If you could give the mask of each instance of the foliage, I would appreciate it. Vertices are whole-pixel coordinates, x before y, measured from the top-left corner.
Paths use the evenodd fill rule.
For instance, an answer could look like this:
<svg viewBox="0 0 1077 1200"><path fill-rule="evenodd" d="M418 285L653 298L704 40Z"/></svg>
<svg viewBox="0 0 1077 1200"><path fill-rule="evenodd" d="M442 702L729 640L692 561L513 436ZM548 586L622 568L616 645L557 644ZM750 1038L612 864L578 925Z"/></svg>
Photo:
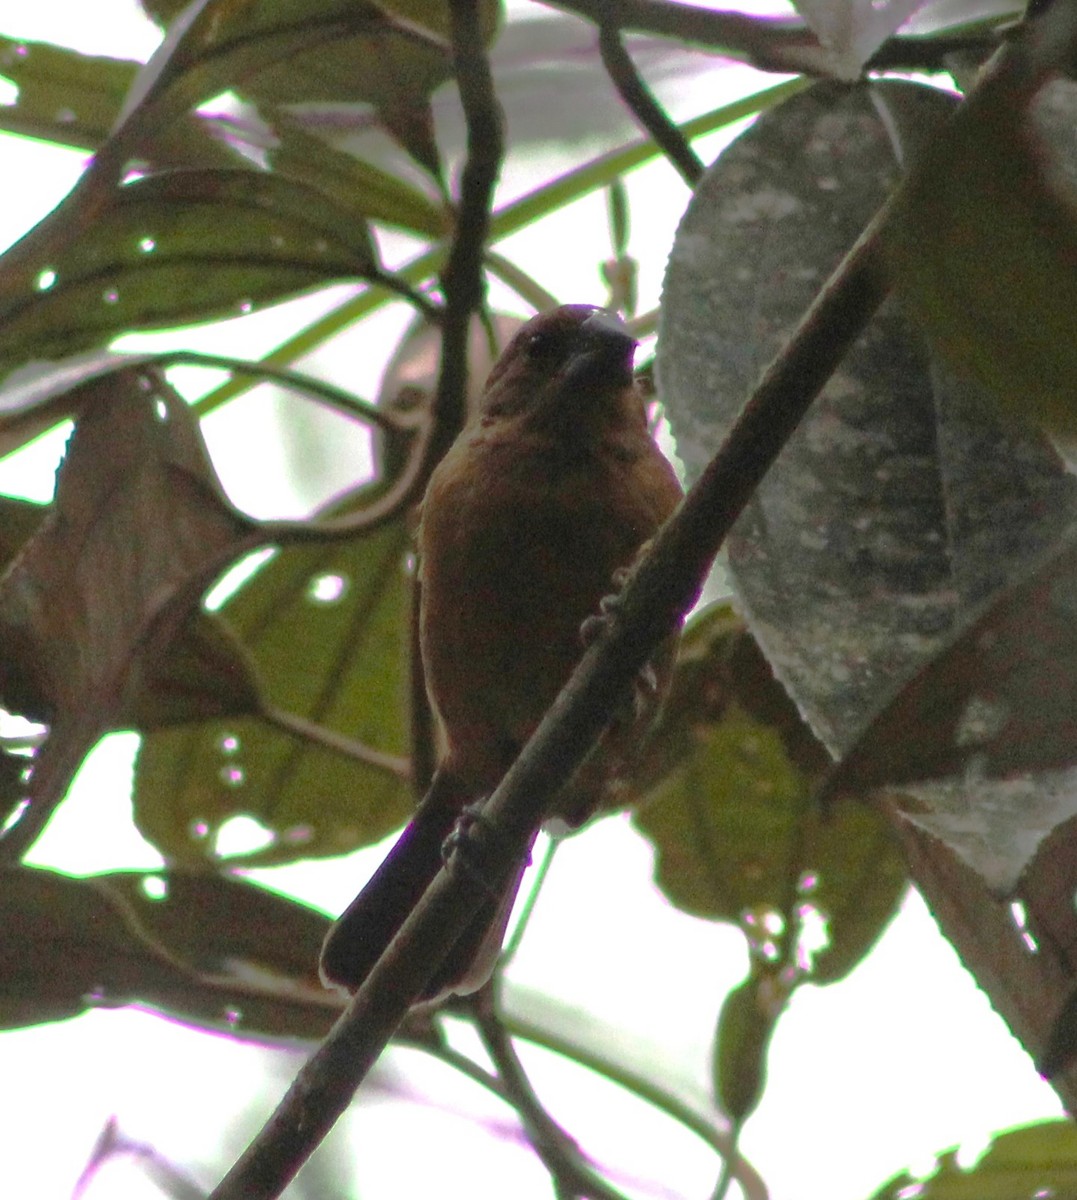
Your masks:
<svg viewBox="0 0 1077 1200"><path fill-rule="evenodd" d="M5 914L0 1026L59 1020L94 1004L148 1003L193 1023L259 1037L323 1037L342 1007L316 981L322 915L251 884L236 868L341 854L376 841L402 824L435 751L411 644L410 517L427 475L466 411L468 339L474 380L490 341L472 319L486 279L512 287L525 310L555 299L494 246L598 188L610 195L613 256L604 266L610 301L657 338L657 393L690 481L724 469L752 483L705 531L725 548L735 602L699 610L683 635L671 697L629 784L634 826L655 848L657 884L676 909L741 928L750 950L750 975L717 1007L712 1100L696 1110L560 1039L558 1049L631 1088L705 1138L749 1196L763 1186L719 1125L739 1130L765 1089L769 1042L795 989L845 978L880 937L911 875L995 1004L1073 1103L1077 859L1065 844L1075 815L1074 485L1065 463L1073 421L1075 21L1064 4L1039 5L1003 39L1008 4L802 0L793 23L674 5L563 0L576 15L521 31L494 0L254 0L146 3L164 38L147 65L0 38L0 72L20 89L0 128L94 152L73 192L0 259L0 444L8 453L67 416L76 422L51 506L3 501L0 699L47 730L31 759L12 746L0 756ZM202 439L201 420L239 401L263 378L318 408L320 437L349 439L363 464L301 520L254 520L228 500ZM96 740L117 728L139 731L134 820L169 865L162 872L73 879L20 864ZM116 352L119 335L253 313L291 297L332 293L324 313L259 363L219 359L230 380L188 404L172 387L175 356ZM483 1038L494 1072L454 1057L431 1017L401 1033L513 1102L560 1195L619 1195L536 1106L504 1029L524 1035L483 999L456 1007ZM694 189L670 252L660 313L634 314L636 265L625 251L632 169L665 153ZM922 1195L1007 1195L1067 1186L1068 1131L1007 1133L969 1175L944 1162ZM794 77L676 124L637 73L630 54L649 50L672 80L699 66L678 50L686 43ZM512 200L485 201L498 172L496 99L482 90L487 50L505 112L509 163L587 112L602 148ZM391 304L417 314L374 403L294 366L337 336L370 350L374 316ZM755 409L770 428L796 421L753 387L771 360L804 381L805 418L773 448L735 441ZM544 57L558 29L591 30L589 95L552 93ZM225 860L217 836L236 816L256 817L267 835L265 848ZM759 118L705 171L692 141L754 115ZM402 232L418 250L390 269L379 247ZM208 605L211 585L243 563L247 578ZM531 87L549 95L548 128L535 130ZM614 135L627 111L644 126L644 140ZM484 312L495 342L513 322ZM932 85L896 77L913 69L938 74ZM611 87L626 106L607 122ZM274 983L250 985L251 963Z"/></svg>

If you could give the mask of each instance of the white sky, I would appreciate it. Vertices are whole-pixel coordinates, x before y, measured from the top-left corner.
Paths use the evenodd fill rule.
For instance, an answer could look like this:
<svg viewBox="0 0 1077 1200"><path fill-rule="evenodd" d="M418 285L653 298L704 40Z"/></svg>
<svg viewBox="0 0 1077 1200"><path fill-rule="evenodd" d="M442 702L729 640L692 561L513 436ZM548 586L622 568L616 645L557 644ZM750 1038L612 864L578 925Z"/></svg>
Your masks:
<svg viewBox="0 0 1077 1200"><path fill-rule="evenodd" d="M913 896L869 960L840 986L801 989L774 1037L766 1099L744 1133L743 1150L770 1185L774 1200L859 1200L904 1166L929 1166L933 1154L959 1142L976 1150L992 1130L1061 1112L1058 1101L937 932L921 901ZM105 1119L115 1113L125 1134L150 1142L207 1186L216 1182L221 1140L239 1150L247 1113L267 1112L297 1064L295 1055L265 1052L133 1011L101 1012L64 1023L0 1035L5 1193L45 1200L66 1198ZM520 986L546 990L601 1017L614 1044L630 1056L662 1063L668 1079L705 1086L710 1040L721 994L742 976L746 959L738 933L671 913L650 881L650 853L621 818L612 817L563 848L511 978ZM438 1107L453 1104L498 1124L508 1117L457 1085L444 1070L402 1053L393 1060L419 1071L415 1085L382 1071L374 1082L376 1098L347 1122L355 1140L355 1177L367 1197L442 1194L459 1175L471 1197L548 1197L547 1177L513 1138L491 1140L483 1128ZM604 1161L616 1164L627 1187L636 1176L662 1183L640 1195L706 1195L716 1166L694 1139L628 1104L581 1071L535 1057L535 1081L558 1115ZM83 770L70 800L36 849L33 859L76 872L159 863L130 826L126 788L133 738L124 736L101 748ZM147 56L156 37L128 0L98 0L84 7L66 0L0 0L0 34L62 40L87 51ZM61 198L78 173L79 155L0 136L0 176L10 181L0 215L0 246L8 243ZM661 163L638 177L653 182L655 220L634 224L634 251L645 265L644 301L654 302L674 222L687 196ZM549 283L549 245L567 246L586 228L586 246L605 245L603 201L596 196L543 230L502 246ZM332 910L343 906L380 855L369 851L343 862L276 871L272 881ZM55 438L18 470L0 466L0 486L45 498L61 442ZM131 1167L118 1166L100 1176L89 1199L142 1200L161 1194ZM561 254L565 277L552 281L565 297L600 299L592 251ZM295 318L277 313L251 324L250 344L236 345L234 324L226 334L229 352L255 355L283 337ZM259 494L234 463L221 467L239 502L257 504ZM389 1086L430 1089L435 1103L422 1105L392 1097ZM217 447L231 444L241 411L218 419ZM373 392L378 368L370 365L356 390ZM222 335L209 332L197 343L208 350Z"/></svg>

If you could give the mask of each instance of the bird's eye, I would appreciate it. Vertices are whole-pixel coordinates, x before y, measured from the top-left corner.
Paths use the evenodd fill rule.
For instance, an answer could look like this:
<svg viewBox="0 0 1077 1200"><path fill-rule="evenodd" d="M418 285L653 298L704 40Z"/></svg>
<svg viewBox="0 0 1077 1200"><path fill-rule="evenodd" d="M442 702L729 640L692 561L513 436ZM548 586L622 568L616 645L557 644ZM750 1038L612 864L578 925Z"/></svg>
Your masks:
<svg viewBox="0 0 1077 1200"><path fill-rule="evenodd" d="M528 358L534 361L548 362L560 355L564 348L566 339L561 331L547 330L533 332L527 339L525 348Z"/></svg>

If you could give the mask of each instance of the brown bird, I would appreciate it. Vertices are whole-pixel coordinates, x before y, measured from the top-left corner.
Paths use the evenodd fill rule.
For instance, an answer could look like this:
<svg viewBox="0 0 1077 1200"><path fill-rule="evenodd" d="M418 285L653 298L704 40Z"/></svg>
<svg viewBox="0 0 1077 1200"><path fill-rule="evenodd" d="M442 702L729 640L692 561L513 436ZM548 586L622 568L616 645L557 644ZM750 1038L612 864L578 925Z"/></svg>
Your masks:
<svg viewBox="0 0 1077 1200"><path fill-rule="evenodd" d="M489 374L479 411L433 472L424 498L418 538L420 573L420 647L427 689L438 729L438 767L430 790L383 864L330 931L322 951L321 972L326 983L357 989L442 865L442 847L466 805L494 789L566 681L585 648L580 628L612 590L615 573L630 563L678 503L682 493L673 470L650 437L643 399L633 379L635 339L617 317L588 305L567 305L535 317L518 331ZM621 772L665 690L673 653L670 644L656 661L650 705L637 706L634 719L618 719L597 750L557 798L550 812L575 828L593 814ZM502 895L492 897L452 949L425 997L472 991L489 977L524 867L524 863Z"/></svg>

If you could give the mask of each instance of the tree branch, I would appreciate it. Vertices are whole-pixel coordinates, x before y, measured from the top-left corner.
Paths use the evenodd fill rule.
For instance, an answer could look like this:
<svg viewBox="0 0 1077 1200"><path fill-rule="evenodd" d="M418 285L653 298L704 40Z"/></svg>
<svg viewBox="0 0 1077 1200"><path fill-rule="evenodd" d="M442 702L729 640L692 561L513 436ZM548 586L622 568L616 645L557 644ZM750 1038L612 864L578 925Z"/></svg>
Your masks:
<svg viewBox="0 0 1077 1200"><path fill-rule="evenodd" d="M507 1100L517 1112L532 1146L553 1179L559 1196L573 1199L585 1197L595 1200L625 1200L624 1195L610 1186L588 1163L575 1140L550 1116L537 1097L519 1059L511 1039L496 1013L496 984L492 981L466 1000L463 1007L471 1015L483 1044L495 1066Z"/></svg>
<svg viewBox="0 0 1077 1200"><path fill-rule="evenodd" d="M834 272L787 345L771 365L714 459L639 563L604 634L588 650L527 746L461 838L457 848L327 1037L298 1076L269 1122L215 1191L212 1200L273 1200L325 1136L458 936L483 903L524 857L549 802L588 754L655 647L678 625L697 597L721 542L824 383L885 297L887 289L881 269L879 239L885 208Z"/></svg>
<svg viewBox="0 0 1077 1200"><path fill-rule="evenodd" d="M721 52L743 60L763 71L833 76L833 58L803 22L751 16L665 0L618 0L616 21L620 29L663 36ZM999 39L994 32L932 36L896 36L889 39L867 62L864 69L944 69L948 54L970 52L986 56L998 47ZM607 18L607 0L542 0L550 6L575 13L601 26Z"/></svg>
<svg viewBox="0 0 1077 1200"><path fill-rule="evenodd" d="M690 189L695 187L704 172L704 166L684 135L664 110L642 79L622 43L620 29L614 21L611 9L609 18L601 22L599 29L599 43L603 64L623 101L635 115L643 128L652 138L679 172Z"/></svg>
<svg viewBox="0 0 1077 1200"><path fill-rule="evenodd" d="M442 352L439 378L433 409L436 430L430 448L431 464L439 459L455 437L466 417L467 353L471 316L481 308L484 298L483 259L490 226L490 213L503 151L501 117L483 41L477 0L450 0L454 68L467 128L467 157L462 174L454 240L441 279L446 302L442 325Z"/></svg>

